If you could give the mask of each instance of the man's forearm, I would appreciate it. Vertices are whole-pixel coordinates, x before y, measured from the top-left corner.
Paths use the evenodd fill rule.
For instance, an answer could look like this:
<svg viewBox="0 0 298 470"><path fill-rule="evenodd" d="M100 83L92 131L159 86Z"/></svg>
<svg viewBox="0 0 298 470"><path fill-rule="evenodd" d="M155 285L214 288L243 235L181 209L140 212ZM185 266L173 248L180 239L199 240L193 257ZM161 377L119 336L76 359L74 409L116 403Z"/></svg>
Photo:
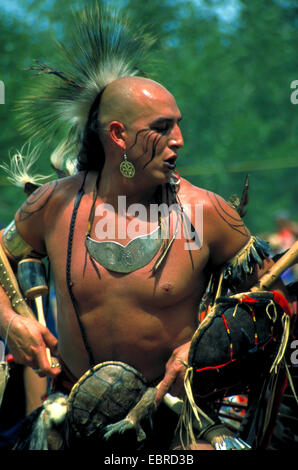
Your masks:
<svg viewBox="0 0 298 470"><path fill-rule="evenodd" d="M0 285L0 336L5 339L8 327L8 326L12 318L16 313L11 307L11 303L7 295L2 287Z"/></svg>

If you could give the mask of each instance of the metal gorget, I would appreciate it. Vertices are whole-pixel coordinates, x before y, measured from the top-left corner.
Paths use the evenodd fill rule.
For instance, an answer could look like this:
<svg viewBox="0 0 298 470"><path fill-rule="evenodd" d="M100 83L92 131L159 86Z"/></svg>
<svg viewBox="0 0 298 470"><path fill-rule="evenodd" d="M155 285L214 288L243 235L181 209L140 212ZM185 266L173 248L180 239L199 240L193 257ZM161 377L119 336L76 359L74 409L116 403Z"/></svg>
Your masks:
<svg viewBox="0 0 298 470"><path fill-rule="evenodd" d="M118 242L112 241L94 241L88 234L86 237L86 247L91 256L102 266L111 271L122 273L130 273L139 269L145 266L154 258L161 246L162 242L161 231L161 227L159 226L148 234L139 236L129 241L125 246Z"/></svg>

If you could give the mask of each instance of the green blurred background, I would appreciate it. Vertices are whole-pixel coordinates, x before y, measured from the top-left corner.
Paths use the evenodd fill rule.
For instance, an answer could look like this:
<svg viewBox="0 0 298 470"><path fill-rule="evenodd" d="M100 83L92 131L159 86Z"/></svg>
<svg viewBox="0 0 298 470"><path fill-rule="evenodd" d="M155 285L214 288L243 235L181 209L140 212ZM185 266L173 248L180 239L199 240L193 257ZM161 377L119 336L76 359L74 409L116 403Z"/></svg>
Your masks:
<svg viewBox="0 0 298 470"><path fill-rule="evenodd" d="M227 199L233 194L241 194L246 175L250 181L250 200L245 222L253 233L264 234L274 231L276 213L285 209L293 221L298 221L297 207L298 129L298 106L291 102L291 83L298 78L298 2L286 0L113 0L106 3L129 13L137 23L145 23L158 38L154 51L156 62L155 78L167 87L175 96L183 115L182 128L185 140L185 146L178 161L177 171L196 185L215 191ZM5 85L5 104L0 104L1 144L0 161L8 161L9 155L23 146L27 139L19 131L16 119L15 103L24 96L26 84L33 78L24 69L32 64L32 59L39 59L50 65L55 66L56 40L67 36L72 24L71 11L93 2L86 1L54 0L40 1L2 0L0 4L0 79ZM0 224L6 224L11 220L16 210L25 199L24 191L9 184L4 172L0 169ZM44 146L35 172L46 174L52 173L49 161L51 148Z"/></svg>

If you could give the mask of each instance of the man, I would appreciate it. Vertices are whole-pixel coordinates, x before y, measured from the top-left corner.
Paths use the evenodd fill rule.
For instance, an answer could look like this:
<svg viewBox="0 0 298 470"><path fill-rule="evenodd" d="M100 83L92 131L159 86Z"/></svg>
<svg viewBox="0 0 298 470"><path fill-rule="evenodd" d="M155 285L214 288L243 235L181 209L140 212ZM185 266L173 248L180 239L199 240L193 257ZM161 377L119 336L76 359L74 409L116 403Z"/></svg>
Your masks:
<svg viewBox="0 0 298 470"><path fill-rule="evenodd" d="M60 369L50 366L46 353L46 348L59 357L73 384L94 364L110 361L122 361L133 367L145 377L150 385L159 385L157 399L158 404L167 391L176 396L183 396L183 383L190 342L197 325L197 312L212 269L222 266L249 242L250 234L236 211L219 196L194 186L182 178L176 182L174 193L167 189L175 176L173 172L179 153L183 146L183 138L179 125L182 117L173 95L158 82L138 76L126 76L115 79L101 91L100 102L94 107L97 125L96 133L104 152L103 165L99 148L93 148L95 158L91 166L83 144L79 158L79 171L72 176L48 183L33 193L16 214L15 222L18 235L35 253L49 257L54 275L58 310L58 341L46 328L33 319L15 315L5 292L1 289L1 303L0 332L3 337L9 328L8 345L16 361L31 367L41 376L48 376L59 382ZM146 235L166 224L150 217L151 205L166 201L168 207L178 201L181 214L176 214L177 223L182 230L175 236L174 211L169 218L169 231L164 239L171 243L158 270L152 269L160 256L160 246L151 252L151 259L140 268L123 272L100 263L101 242L116 242L126 245L138 237L128 235L133 222L138 225L141 233ZM200 231L195 247L189 249L190 240L185 230L184 206L189 208L190 227ZM256 266L247 283L246 288L255 283L272 263L265 258L262 267ZM119 209L119 196L125 197L126 207L138 203L145 211L140 215ZM194 208L199 205L203 209L202 225L198 227ZM120 167L123 162L128 163L129 175ZM106 236L111 220L116 228ZM7 255L12 259L12 253L7 250Z"/></svg>

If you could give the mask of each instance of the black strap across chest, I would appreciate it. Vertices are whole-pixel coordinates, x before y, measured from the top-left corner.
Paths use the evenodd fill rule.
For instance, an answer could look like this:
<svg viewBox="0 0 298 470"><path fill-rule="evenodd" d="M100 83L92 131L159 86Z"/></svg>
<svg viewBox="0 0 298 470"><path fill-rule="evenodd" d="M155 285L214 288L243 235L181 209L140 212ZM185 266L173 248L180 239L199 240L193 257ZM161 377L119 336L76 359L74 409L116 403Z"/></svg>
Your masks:
<svg viewBox="0 0 298 470"><path fill-rule="evenodd" d="M85 348L88 354L89 360L89 365L91 369L96 363L94 359L93 353L89 344L84 326L81 320L79 310L79 306L72 289L73 285L71 278L71 262L72 254L73 238L76 219L80 203L84 194L84 188L87 172L84 175L82 184L77 194L74 202L74 206L70 223L67 252L66 271L66 281L68 290L73 306L77 319L80 329Z"/></svg>

